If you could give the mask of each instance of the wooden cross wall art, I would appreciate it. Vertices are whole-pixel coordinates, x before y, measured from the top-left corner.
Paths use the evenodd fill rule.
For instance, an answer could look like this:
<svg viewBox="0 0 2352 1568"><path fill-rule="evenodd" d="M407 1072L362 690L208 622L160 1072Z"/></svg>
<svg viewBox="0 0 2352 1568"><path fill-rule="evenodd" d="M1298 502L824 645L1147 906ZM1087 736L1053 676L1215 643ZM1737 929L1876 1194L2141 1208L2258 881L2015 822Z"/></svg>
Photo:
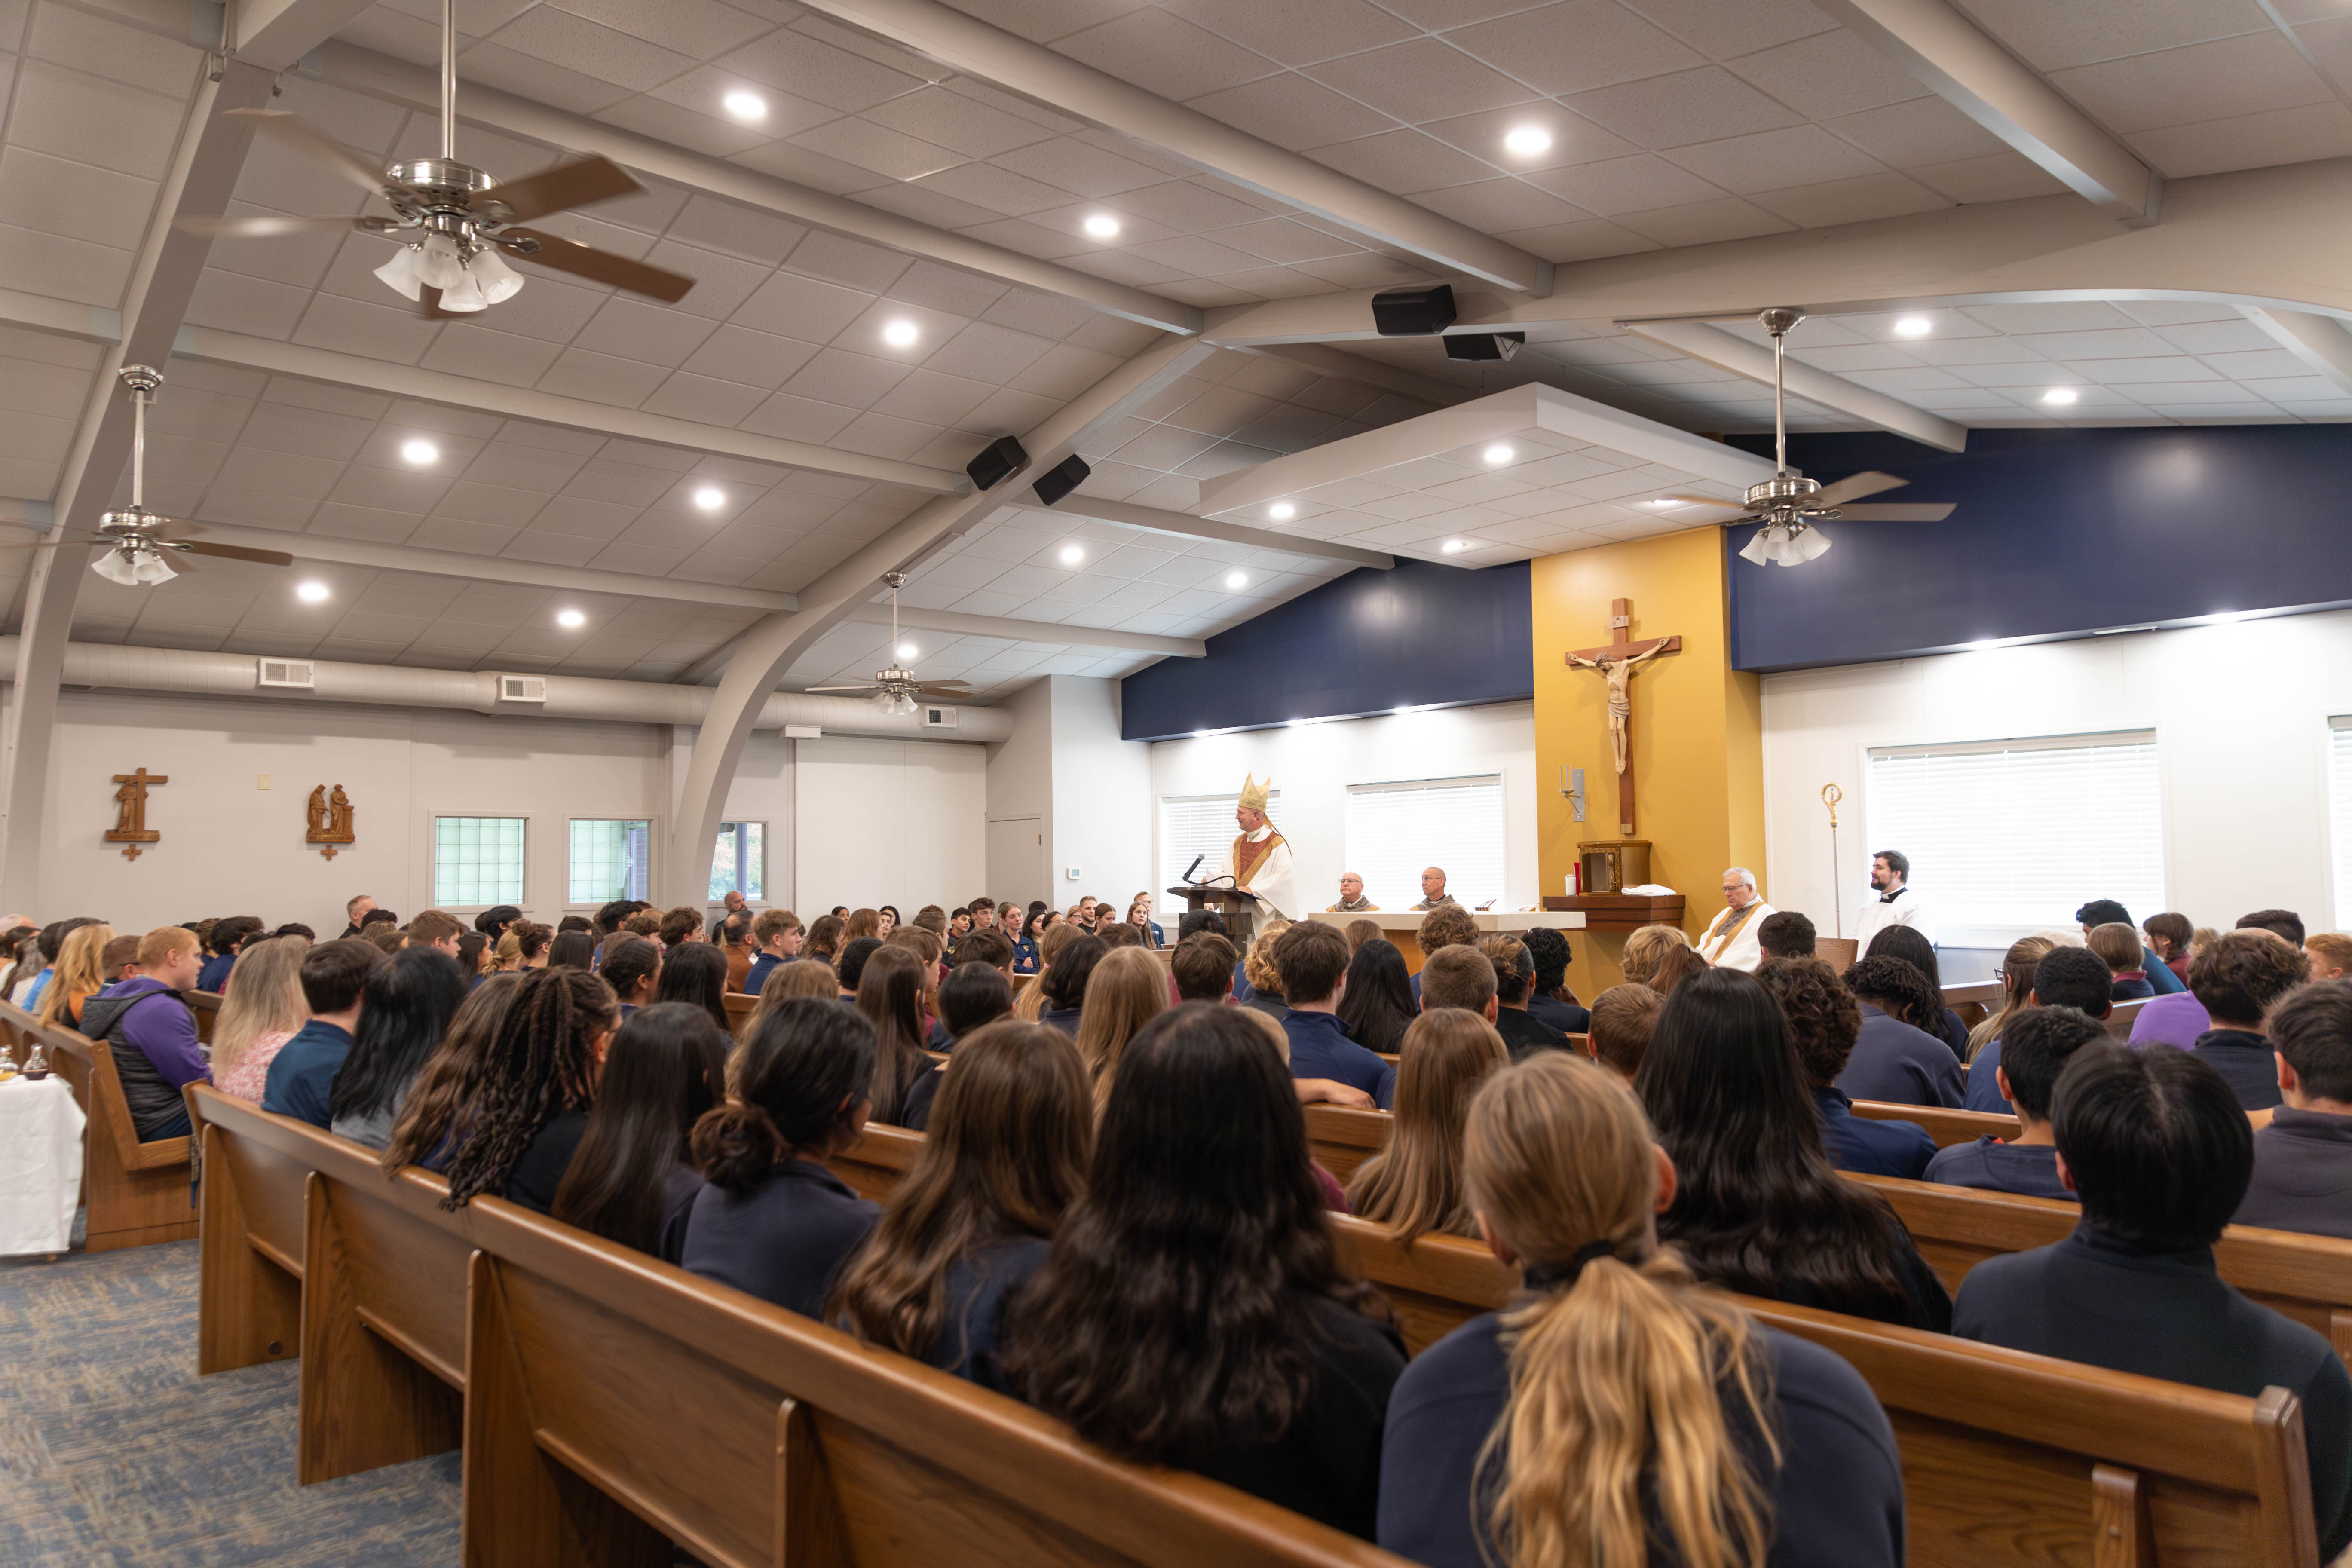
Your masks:
<svg viewBox="0 0 2352 1568"><path fill-rule="evenodd" d="M125 845L122 854L126 859L134 860L142 854L139 845L160 842L160 832L146 826L144 817L149 788L169 783L168 775L151 774L142 766L131 774L112 774L112 781L119 786L113 797L118 805L118 823L103 835L103 842Z"/></svg>
<svg viewBox="0 0 2352 1568"><path fill-rule="evenodd" d="M355 842L352 805L340 784L335 784L331 795L327 785L315 786L309 799L306 843L322 846L321 858L331 860L336 856L338 846L350 846Z"/></svg>
<svg viewBox="0 0 2352 1568"><path fill-rule="evenodd" d="M1635 668L1654 658L1682 651L1682 638L1675 636L1637 641L1631 637L1632 616L1629 599L1612 600L1609 626L1612 640L1607 645L1568 652L1566 661L1570 668L1591 669L1606 682L1614 770L1618 779L1620 835L1630 837L1635 833L1634 782L1630 742L1630 681Z"/></svg>

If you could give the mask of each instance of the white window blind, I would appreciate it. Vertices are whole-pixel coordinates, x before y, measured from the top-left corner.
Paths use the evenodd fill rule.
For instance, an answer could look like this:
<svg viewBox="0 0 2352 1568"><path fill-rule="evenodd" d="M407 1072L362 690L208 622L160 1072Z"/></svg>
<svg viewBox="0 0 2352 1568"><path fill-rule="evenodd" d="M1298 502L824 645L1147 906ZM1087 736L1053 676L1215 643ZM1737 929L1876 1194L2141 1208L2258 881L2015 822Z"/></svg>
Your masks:
<svg viewBox="0 0 2352 1568"><path fill-rule="evenodd" d="M2334 867L2336 929L2344 930L2352 925L2352 715L2331 718L2329 773Z"/></svg>
<svg viewBox="0 0 2352 1568"><path fill-rule="evenodd" d="M1346 866L1364 878L1367 898L1385 910L1403 910L1422 900L1421 871L1433 865L1446 871L1448 894L1468 909L1504 898L1506 864L1503 792L1500 775L1349 785L1347 799L1345 829Z"/></svg>
<svg viewBox="0 0 2352 1568"><path fill-rule="evenodd" d="M1909 885L1916 889L1938 941L1952 945L1990 945L2033 928L2074 928L2075 909L2092 899L2117 900L2139 920L2168 908L2158 751L2154 731L2140 731L1951 744L1874 748L1869 752L1867 837L1843 863L1849 879L1864 889L1872 854L1897 849L1910 859Z"/></svg>
<svg viewBox="0 0 2352 1568"><path fill-rule="evenodd" d="M1218 795L1160 798L1160 877L1155 890L1177 885L1197 855L1203 858L1193 874L1195 880L1206 880L1219 874L1227 850L1240 832L1234 817L1239 797L1238 792ZM1281 797L1278 791L1269 795L1268 814L1276 817ZM1168 901L1163 894L1157 902L1165 908Z"/></svg>

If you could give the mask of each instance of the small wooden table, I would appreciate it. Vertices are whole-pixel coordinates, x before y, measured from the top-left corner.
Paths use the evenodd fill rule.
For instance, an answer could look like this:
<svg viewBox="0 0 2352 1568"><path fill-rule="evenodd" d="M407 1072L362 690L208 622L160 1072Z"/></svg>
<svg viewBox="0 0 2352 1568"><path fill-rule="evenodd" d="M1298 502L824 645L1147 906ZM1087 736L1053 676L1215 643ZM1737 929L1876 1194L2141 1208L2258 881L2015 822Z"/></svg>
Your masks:
<svg viewBox="0 0 2352 1568"><path fill-rule="evenodd" d="M1548 895L1542 900L1547 910L1573 911L1582 915L1584 924L1593 931L1630 931L1650 924L1681 925L1686 902L1682 895L1649 896L1624 894L1591 894L1575 896Z"/></svg>
<svg viewBox="0 0 2352 1568"><path fill-rule="evenodd" d="M1344 929L1357 920L1368 920L1380 926L1383 936L1400 948L1411 973L1419 972L1423 957L1417 941L1417 931L1427 911L1404 910L1365 911L1313 911L1306 918ZM1500 910L1485 911L1465 909L1482 932L1500 931L1517 934L1533 929L1583 930L1587 924L1586 915L1578 911L1528 910Z"/></svg>

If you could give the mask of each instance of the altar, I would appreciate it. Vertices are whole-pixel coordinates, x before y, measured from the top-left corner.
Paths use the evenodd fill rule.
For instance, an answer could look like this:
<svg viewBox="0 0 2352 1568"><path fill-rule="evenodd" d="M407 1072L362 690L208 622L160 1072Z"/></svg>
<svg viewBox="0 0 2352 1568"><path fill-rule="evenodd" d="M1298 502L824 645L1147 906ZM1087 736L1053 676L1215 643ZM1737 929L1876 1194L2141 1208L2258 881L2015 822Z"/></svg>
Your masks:
<svg viewBox="0 0 2352 1568"><path fill-rule="evenodd" d="M1403 954L1409 973L1418 973L1424 959L1415 936L1426 911L1404 910L1364 911L1315 911L1307 918L1344 929L1356 921L1370 921L1380 927L1383 937L1396 945ZM1517 934L1538 928L1581 931L1588 922L1582 911L1526 910L1466 910L1482 933L1493 932Z"/></svg>

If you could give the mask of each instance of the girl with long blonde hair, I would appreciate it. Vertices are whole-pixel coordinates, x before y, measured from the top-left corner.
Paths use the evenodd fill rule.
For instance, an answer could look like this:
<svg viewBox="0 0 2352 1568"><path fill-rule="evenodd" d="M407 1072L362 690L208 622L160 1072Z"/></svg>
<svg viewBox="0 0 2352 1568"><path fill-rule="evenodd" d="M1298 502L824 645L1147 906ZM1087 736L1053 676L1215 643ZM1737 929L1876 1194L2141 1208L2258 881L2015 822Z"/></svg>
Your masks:
<svg viewBox="0 0 2352 1568"><path fill-rule="evenodd" d="M1349 1185L1349 1210L1360 1218L1391 1226L1405 1243L1433 1231L1475 1237L1477 1230L1462 1178L1464 1132L1471 1097L1486 1078L1508 1063L1508 1052L1497 1030L1478 1015L1461 1008L1436 1008L1419 1015L1402 1036L1391 1132L1387 1145L1360 1164Z"/></svg>
<svg viewBox="0 0 2352 1568"><path fill-rule="evenodd" d="M268 1068L277 1053L311 1017L300 984L300 966L311 944L291 935L247 944L228 978L212 1035L211 1058L213 1082L222 1092L258 1103L262 1098Z"/></svg>
<svg viewBox="0 0 2352 1568"><path fill-rule="evenodd" d="M37 1019L43 1025L61 1024L68 1027L79 1027L82 1002L108 984L101 959L106 946L115 939L112 927L99 922L77 928L65 937L53 977L43 994Z"/></svg>
<svg viewBox="0 0 2352 1568"><path fill-rule="evenodd" d="M1479 1226L1496 1258L1523 1268L1524 1290L1508 1309L1467 1322L1411 1363L1390 1399L1381 1464L1379 1544L1433 1568L1638 1568L1658 1560L1690 1568L1763 1568L1767 1564L1890 1568L1905 1560L1901 1475L1892 1429L1865 1383L1835 1353L1754 1324L1729 1298L1696 1283L1674 1249L1658 1245L1654 1215L1673 1198L1675 1173L1628 1087L1594 1064L1549 1050L1488 1078L1471 1103L1465 1134L1465 1176Z"/></svg>
<svg viewBox="0 0 2352 1568"><path fill-rule="evenodd" d="M1152 1019L1170 1006L1168 973L1150 951L1137 947L1121 947L1102 957L1087 980L1076 1037L1077 1047L1091 1079L1093 1103L1098 1115L1108 1100L1124 1048Z"/></svg>
<svg viewBox="0 0 2352 1568"><path fill-rule="evenodd" d="M2001 1007L1980 1021L1968 1035L1967 1059L1972 1059L1984 1045L2001 1037L2003 1028L2011 1016L2027 1006L2040 959L2056 945L2048 938L2030 935L2012 943L2004 954L2003 963L1995 978L2004 986L2005 1002Z"/></svg>
<svg viewBox="0 0 2352 1568"><path fill-rule="evenodd" d="M1087 933L1072 924L1056 924L1036 941L1041 963L1036 973L1029 977L1016 996L1014 1016L1021 1022L1037 1022L1050 1005L1045 988L1045 976L1054 961L1069 943Z"/></svg>

